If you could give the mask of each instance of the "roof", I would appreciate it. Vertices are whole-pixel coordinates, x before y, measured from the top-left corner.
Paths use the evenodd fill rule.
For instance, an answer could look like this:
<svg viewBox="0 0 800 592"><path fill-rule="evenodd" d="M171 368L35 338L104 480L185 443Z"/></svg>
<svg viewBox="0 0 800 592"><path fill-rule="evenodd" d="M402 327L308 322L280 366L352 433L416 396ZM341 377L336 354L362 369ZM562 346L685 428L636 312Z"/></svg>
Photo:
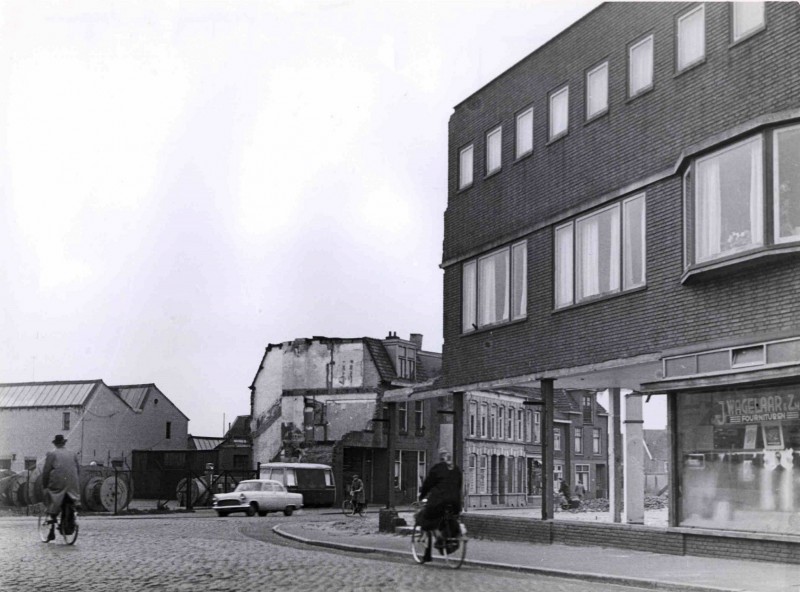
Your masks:
<svg viewBox="0 0 800 592"><path fill-rule="evenodd" d="M224 438L206 437L193 436L189 435L190 446L193 446L195 450L214 450L225 441Z"/></svg>
<svg viewBox="0 0 800 592"><path fill-rule="evenodd" d="M398 377L393 364L381 340L374 338L364 337L363 340L377 368L382 381L390 382Z"/></svg>
<svg viewBox="0 0 800 592"><path fill-rule="evenodd" d="M93 392L103 381L98 379L90 381L33 382L29 383L0 384L0 408L58 407L73 407L85 405Z"/></svg>
<svg viewBox="0 0 800 592"><path fill-rule="evenodd" d="M115 386L113 388L122 399L134 410L141 410L149 390L149 385L139 385L135 386Z"/></svg>

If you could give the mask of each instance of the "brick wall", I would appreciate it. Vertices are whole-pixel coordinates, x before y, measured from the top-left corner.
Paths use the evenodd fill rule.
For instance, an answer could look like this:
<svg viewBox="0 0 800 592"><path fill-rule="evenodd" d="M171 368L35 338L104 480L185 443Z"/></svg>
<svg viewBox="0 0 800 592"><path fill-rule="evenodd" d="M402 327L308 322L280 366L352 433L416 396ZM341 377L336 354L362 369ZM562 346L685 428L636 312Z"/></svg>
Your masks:
<svg viewBox="0 0 800 592"><path fill-rule="evenodd" d="M800 7L795 3L768 3L765 30L738 44L730 45L728 3L706 3L706 61L676 76L674 62L674 19L692 4L664 3L611 3L594 12L458 106L450 121L450 198L445 220L444 260L476 254L537 223L567 215L571 209L674 166L686 148L762 115L800 108L800 70L791 56L800 53ZM553 306L553 226L528 232L528 320L461 336L461 266L457 263L444 268L444 385L464 384L651 353L695 343L800 332L800 270L795 259L770 260L751 268L738 267L719 277L698 277L683 285L683 200L681 176L677 173L645 186L647 210L646 289L555 312ZM655 85L653 91L629 101L626 96L627 44L652 31L655 37ZM609 114L584 126L584 71L606 58L610 61ZM547 92L570 83L570 127L568 136L547 146ZM532 102L535 110L534 154L513 163L514 115ZM483 134L499 123L503 124L503 171L483 180ZM475 142L475 183L471 189L456 191L458 149L470 140Z"/></svg>

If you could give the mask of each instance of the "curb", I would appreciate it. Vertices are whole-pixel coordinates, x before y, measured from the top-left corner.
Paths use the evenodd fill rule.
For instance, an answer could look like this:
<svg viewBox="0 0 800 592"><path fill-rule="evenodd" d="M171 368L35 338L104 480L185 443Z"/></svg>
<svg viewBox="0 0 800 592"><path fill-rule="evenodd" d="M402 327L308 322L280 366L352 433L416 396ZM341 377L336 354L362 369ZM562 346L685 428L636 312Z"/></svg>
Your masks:
<svg viewBox="0 0 800 592"><path fill-rule="evenodd" d="M744 592L744 589L736 589L711 586L701 586L670 581L650 580L633 577L608 575L570 570L543 568L491 562L471 559L465 559L464 564L472 566L501 570L507 570L538 575L585 581L595 583L602 583L636 587L655 590L665 590L679 592ZM278 536L311 546L316 546L363 554L370 554L377 553L409 558L410 552L374 547L368 547L308 538L282 530L281 525L275 525L271 530ZM434 557L434 562L441 561L438 557Z"/></svg>

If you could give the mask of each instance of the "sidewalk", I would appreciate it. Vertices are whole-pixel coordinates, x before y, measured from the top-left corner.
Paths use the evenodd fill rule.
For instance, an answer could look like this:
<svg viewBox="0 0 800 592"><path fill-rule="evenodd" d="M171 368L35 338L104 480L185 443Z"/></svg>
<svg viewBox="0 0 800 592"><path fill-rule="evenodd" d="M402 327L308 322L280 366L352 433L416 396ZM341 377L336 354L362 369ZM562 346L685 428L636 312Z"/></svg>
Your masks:
<svg viewBox="0 0 800 592"><path fill-rule="evenodd" d="M469 565L514 570L543 575L662 590L761 592L800 592L800 565L668 555L611 548L532 544L474 538L469 540L464 569L469 569ZM366 518L349 518L329 523L294 522L281 524L273 528L277 534L303 543L362 553L385 553L406 557L412 562L408 535L379 533L377 529L377 514L370 513Z"/></svg>

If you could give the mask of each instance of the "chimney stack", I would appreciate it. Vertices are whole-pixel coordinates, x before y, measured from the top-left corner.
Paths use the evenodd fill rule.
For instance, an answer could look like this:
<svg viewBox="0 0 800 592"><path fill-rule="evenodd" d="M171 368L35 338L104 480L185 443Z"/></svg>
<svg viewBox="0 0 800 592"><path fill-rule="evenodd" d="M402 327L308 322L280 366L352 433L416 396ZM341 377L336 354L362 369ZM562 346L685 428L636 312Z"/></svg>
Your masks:
<svg viewBox="0 0 800 592"><path fill-rule="evenodd" d="M414 343L418 351L422 351L423 334L417 333L411 333L409 340Z"/></svg>

